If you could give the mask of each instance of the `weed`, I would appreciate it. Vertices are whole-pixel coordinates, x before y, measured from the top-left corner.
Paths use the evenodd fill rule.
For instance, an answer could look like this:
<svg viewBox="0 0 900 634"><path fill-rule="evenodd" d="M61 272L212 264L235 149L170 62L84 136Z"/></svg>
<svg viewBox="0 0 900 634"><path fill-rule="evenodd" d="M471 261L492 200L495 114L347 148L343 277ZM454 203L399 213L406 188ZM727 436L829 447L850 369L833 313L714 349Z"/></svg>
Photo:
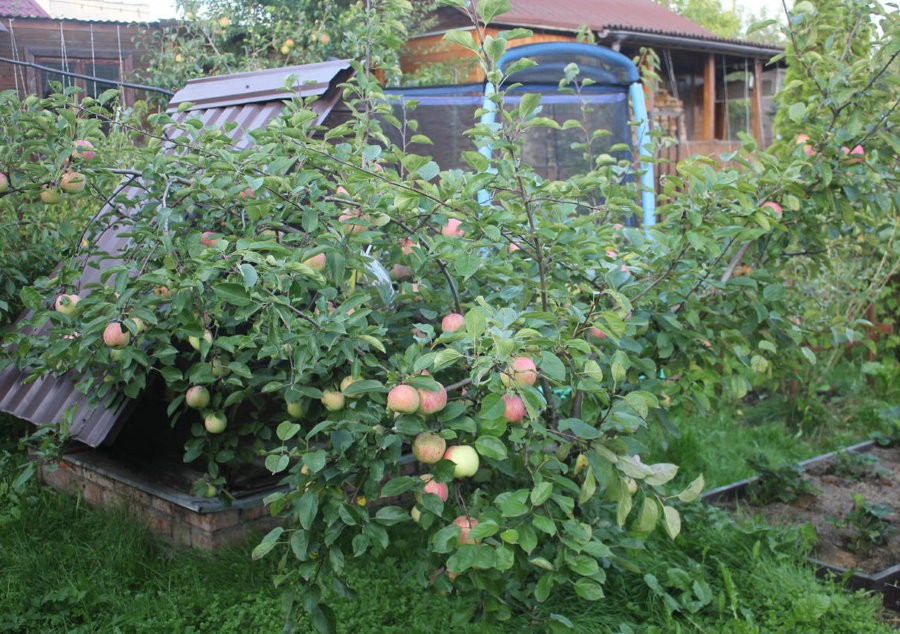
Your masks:
<svg viewBox="0 0 900 634"><path fill-rule="evenodd" d="M867 502L861 494L853 493L853 509L842 516L832 516L827 519L838 528L847 528L850 532L848 548L854 551L860 551L869 546L884 544L888 536L897 530L885 518L891 514L892 510L886 503L874 504Z"/></svg>
<svg viewBox="0 0 900 634"><path fill-rule="evenodd" d="M836 475L851 481L858 481L888 475L887 471L881 465L876 455L863 452L840 451L835 454L833 472Z"/></svg>
<svg viewBox="0 0 900 634"><path fill-rule="evenodd" d="M751 500L756 504L767 504L777 500L786 503L804 495L814 495L820 492L802 477L803 469L799 464L789 464L777 466L772 466L766 457L760 454L748 460L750 466L758 473L758 478L748 486L748 492Z"/></svg>

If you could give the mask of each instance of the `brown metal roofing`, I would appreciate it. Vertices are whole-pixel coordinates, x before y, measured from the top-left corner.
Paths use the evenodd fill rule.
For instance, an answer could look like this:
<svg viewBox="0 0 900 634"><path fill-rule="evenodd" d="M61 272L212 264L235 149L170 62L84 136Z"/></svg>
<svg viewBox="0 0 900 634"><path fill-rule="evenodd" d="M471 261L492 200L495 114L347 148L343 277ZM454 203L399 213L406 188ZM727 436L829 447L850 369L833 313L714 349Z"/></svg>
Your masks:
<svg viewBox="0 0 900 634"><path fill-rule="evenodd" d="M499 16L493 23L499 25L522 26L530 28L574 31L585 25L595 32L612 25L622 25L627 28L642 29L660 33L679 34L689 37L706 38L715 36L692 21L677 14L652 0L561 0L553 3L542 0L510 0L511 10Z"/></svg>
<svg viewBox="0 0 900 634"><path fill-rule="evenodd" d="M250 142L249 131L264 127L281 112L285 101L293 96L319 97L310 107L318 113L320 124L341 97L340 85L353 74L348 60L340 60L316 64L194 80L172 98L169 111L177 122L192 117L199 117L206 126L222 129L226 123L238 123L228 133L236 147L246 147ZM59 424L69 417L69 436L93 447L99 446L126 416L134 401L128 401L109 407L89 403L87 397L76 388L79 377L70 373L61 377L48 377L27 382L27 373L12 365L0 371L0 410L37 424ZM117 263L116 254L122 250L129 238L122 235L127 223L120 223L102 232L97 243L100 249L110 256L99 263L95 260L85 266L78 284L79 289L99 281L102 270ZM130 197L140 195L143 190L125 185L120 192ZM107 204L101 211L101 215L112 219L117 211ZM178 105L189 101L195 104L191 109L178 113ZM288 92L277 88L285 85L290 78L294 91ZM169 137L175 142L180 135L176 128Z"/></svg>
<svg viewBox="0 0 900 634"><path fill-rule="evenodd" d="M50 18L49 14L38 4L33 0L0 0L0 17L29 17Z"/></svg>

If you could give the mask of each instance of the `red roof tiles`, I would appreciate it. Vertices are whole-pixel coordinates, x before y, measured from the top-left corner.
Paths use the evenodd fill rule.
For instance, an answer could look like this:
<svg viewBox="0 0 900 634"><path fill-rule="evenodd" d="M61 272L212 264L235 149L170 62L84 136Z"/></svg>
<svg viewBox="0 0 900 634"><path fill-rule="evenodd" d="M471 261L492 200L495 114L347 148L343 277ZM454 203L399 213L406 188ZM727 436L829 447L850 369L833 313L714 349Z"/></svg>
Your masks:
<svg viewBox="0 0 900 634"><path fill-rule="evenodd" d="M0 17L31 17L50 18L49 14L39 5L33 0L0 0Z"/></svg>

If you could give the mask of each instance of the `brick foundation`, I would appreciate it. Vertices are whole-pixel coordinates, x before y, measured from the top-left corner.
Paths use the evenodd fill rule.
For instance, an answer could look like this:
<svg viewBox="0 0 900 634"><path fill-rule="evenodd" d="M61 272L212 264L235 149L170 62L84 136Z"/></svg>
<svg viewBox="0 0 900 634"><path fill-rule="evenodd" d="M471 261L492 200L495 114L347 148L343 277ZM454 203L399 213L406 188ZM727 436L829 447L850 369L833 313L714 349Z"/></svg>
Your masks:
<svg viewBox="0 0 900 634"><path fill-rule="evenodd" d="M66 455L54 469L42 467L41 477L49 485L59 490L80 494L88 505L123 510L137 518L154 533L171 542L207 550L211 550L241 540L253 532L264 532L275 526L278 521L268 515L262 499L272 491L260 492L237 500L227 505L216 499L196 497L163 485L149 483L141 474L110 458L94 452L83 451Z"/></svg>

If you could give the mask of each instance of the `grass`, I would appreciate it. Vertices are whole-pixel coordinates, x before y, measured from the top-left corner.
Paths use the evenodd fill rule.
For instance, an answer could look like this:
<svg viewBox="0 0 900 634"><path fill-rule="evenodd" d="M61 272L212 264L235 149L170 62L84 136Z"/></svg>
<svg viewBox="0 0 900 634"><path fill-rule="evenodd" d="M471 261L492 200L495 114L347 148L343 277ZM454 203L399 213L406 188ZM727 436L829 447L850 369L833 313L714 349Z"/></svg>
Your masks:
<svg viewBox="0 0 900 634"><path fill-rule="evenodd" d="M684 508L684 529L675 543L658 534L633 556L637 571L609 570L605 599L590 604L564 591L501 624L454 624L454 614L471 612L478 605L477 595L460 591L444 597L422 588L404 572L414 563L400 556L373 561L347 561L347 583L358 592L354 600L332 598L340 632L373 633L454 631L465 632L535 632L549 629L550 614L563 614L572 620L575 632L620 634L695 633L886 634L895 630L881 618L878 598L846 591L838 582L818 579L804 557L809 545L804 531L734 524L723 512L697 504ZM33 482L17 491L1 486L10 480L9 459L14 446L7 431L0 438L0 506L0 632L53 634L57 632L248 633L281 632L284 607L281 592L272 585L275 560L250 561L251 542L212 554L175 548L157 541L129 517L88 508L76 498L45 490ZM747 458L762 451L774 463L802 459L887 430L899 389L888 384L871 388L849 376L839 376L828 389L814 392L803 411L820 414L795 417L787 434L783 420L791 405L772 396L750 408L743 406L720 410L716 417L681 420L681 436L665 446L658 442L649 456L654 461L668 460L680 464L686 481L702 471L710 484L724 484L748 475ZM300 622L299 632L309 631L308 624ZM8 420L0 420L0 427L10 428Z"/></svg>

